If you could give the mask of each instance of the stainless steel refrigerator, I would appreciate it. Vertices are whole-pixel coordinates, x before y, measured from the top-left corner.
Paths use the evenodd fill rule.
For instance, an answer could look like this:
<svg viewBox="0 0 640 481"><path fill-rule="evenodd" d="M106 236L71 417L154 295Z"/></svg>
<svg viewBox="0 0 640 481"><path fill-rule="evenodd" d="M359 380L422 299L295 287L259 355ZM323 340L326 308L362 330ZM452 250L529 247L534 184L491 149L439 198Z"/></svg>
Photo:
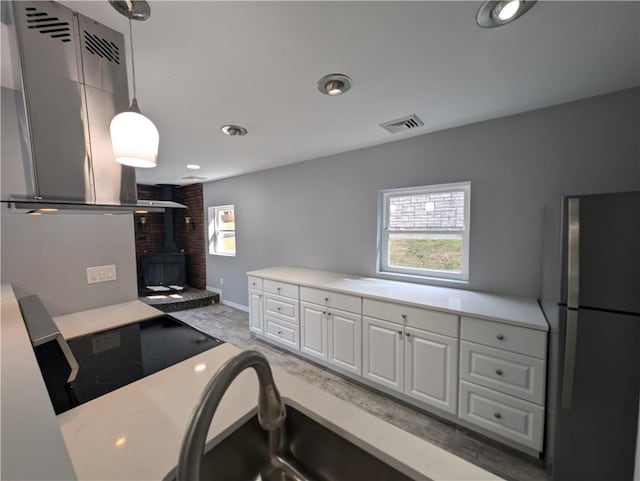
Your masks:
<svg viewBox="0 0 640 481"><path fill-rule="evenodd" d="M634 476L640 390L640 192L566 197L562 206L547 212L544 256L542 305L550 325L547 431L545 453L549 476L554 481L631 481Z"/></svg>

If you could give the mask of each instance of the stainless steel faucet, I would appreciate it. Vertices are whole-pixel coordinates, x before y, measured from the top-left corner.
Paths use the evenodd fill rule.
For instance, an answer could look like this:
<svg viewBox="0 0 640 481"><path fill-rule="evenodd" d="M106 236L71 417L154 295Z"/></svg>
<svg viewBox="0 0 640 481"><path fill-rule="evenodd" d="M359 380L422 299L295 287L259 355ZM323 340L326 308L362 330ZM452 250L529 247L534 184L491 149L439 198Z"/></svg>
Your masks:
<svg viewBox="0 0 640 481"><path fill-rule="evenodd" d="M281 443L280 436L276 431L281 434L286 414L285 408L274 382L270 366L264 355L256 351L244 351L226 362L216 373L204 389L201 399L192 416L182 444L177 467L177 481L200 481L201 462L207 435L215 412L225 392L236 377L247 368L253 368L256 372L259 384L258 419L262 428L269 431L272 445Z"/></svg>

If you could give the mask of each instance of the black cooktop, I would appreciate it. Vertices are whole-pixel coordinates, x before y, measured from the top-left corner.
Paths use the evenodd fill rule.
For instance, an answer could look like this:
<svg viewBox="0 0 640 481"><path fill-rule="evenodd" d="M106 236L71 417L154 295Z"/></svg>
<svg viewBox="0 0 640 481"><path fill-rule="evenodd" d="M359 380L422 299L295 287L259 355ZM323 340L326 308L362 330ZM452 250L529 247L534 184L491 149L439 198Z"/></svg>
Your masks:
<svg viewBox="0 0 640 481"><path fill-rule="evenodd" d="M154 318L68 340L68 344L78 363L79 367L76 378L72 383L67 382L70 369L57 343L47 343L35 348L36 353L56 414L61 413L140 379L223 343L223 341L205 334L168 315L163 315Z"/></svg>

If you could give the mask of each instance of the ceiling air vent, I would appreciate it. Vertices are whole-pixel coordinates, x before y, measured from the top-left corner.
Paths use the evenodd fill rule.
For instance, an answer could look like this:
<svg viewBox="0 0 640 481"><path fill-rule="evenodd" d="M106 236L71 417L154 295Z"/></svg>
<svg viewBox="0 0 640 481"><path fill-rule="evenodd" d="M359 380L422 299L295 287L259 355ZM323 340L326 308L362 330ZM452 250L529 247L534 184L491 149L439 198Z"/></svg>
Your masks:
<svg viewBox="0 0 640 481"><path fill-rule="evenodd" d="M415 114L412 114L407 116L397 119L380 124L381 127L391 133L394 134L415 129L420 127L424 125L423 121Z"/></svg>
<svg viewBox="0 0 640 481"><path fill-rule="evenodd" d="M112 42L110 42L96 35L94 35L84 30L84 45L87 51L102 58L106 58L108 60L117 64L120 64L119 53L119 48Z"/></svg>
<svg viewBox="0 0 640 481"><path fill-rule="evenodd" d="M52 38L57 39L65 43L71 41L71 32L68 21L60 21L59 17L50 16L47 12L41 11L34 7L26 7L25 9L28 27L30 29L36 29L40 34L48 35Z"/></svg>

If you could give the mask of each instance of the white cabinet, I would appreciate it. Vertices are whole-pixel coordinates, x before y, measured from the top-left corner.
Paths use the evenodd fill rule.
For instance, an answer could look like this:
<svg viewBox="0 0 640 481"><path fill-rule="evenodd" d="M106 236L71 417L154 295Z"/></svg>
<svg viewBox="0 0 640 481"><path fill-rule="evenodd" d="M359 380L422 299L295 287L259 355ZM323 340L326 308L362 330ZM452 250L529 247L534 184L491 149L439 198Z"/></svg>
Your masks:
<svg viewBox="0 0 640 481"><path fill-rule="evenodd" d="M360 310L361 301L350 299L354 296L338 296L319 290L301 288L301 298L324 303L324 305L304 301L300 302L301 352L315 359L323 361L338 368L362 376L362 322L360 313L343 311L328 306L331 302Z"/></svg>
<svg viewBox="0 0 640 481"><path fill-rule="evenodd" d="M319 306L305 302L300 303L301 317L301 343L300 348L302 352L312 356L326 361L328 356L327 339L327 314L326 310Z"/></svg>
<svg viewBox="0 0 640 481"><path fill-rule="evenodd" d="M364 377L397 391L403 392L404 350L403 326L381 320L363 317L363 373Z"/></svg>
<svg viewBox="0 0 640 481"><path fill-rule="evenodd" d="M359 375L362 375L362 322L361 315L332 309L327 311L328 325L327 333L328 345L328 362L331 364Z"/></svg>
<svg viewBox="0 0 640 481"><path fill-rule="evenodd" d="M405 328L405 394L411 397L451 413L456 413L458 354L458 343L456 339L412 328Z"/></svg>
<svg viewBox="0 0 640 481"><path fill-rule="evenodd" d="M505 324L483 319L463 317L461 331L462 344L460 374L460 398L459 415L461 419L540 452L544 434L544 411L547 338L543 331Z"/></svg>
<svg viewBox="0 0 640 481"><path fill-rule="evenodd" d="M537 451L541 451L544 431L544 410L542 406L494 391L474 384L460 381L460 418L479 426L487 430L501 435Z"/></svg>
<svg viewBox="0 0 640 481"><path fill-rule="evenodd" d="M457 393L458 343L457 339L364 316L364 339L363 343L364 361L364 376L371 380L407 395L414 399L454 414L457 408Z"/></svg>
<svg viewBox="0 0 640 481"><path fill-rule="evenodd" d="M268 316L264 316L264 333L265 337L277 343L294 350L299 350L299 331L298 326L274 317Z"/></svg>
<svg viewBox="0 0 640 481"><path fill-rule="evenodd" d="M261 339L271 342L395 397L528 453L541 452L544 429L547 341L544 318L537 304L530 300L364 278L354 279L347 275L316 271L285 268L273 268L248 273L250 328Z"/></svg>
<svg viewBox="0 0 640 481"><path fill-rule="evenodd" d="M249 293L249 318L250 330L257 333L263 333L263 298L262 291L250 290Z"/></svg>

